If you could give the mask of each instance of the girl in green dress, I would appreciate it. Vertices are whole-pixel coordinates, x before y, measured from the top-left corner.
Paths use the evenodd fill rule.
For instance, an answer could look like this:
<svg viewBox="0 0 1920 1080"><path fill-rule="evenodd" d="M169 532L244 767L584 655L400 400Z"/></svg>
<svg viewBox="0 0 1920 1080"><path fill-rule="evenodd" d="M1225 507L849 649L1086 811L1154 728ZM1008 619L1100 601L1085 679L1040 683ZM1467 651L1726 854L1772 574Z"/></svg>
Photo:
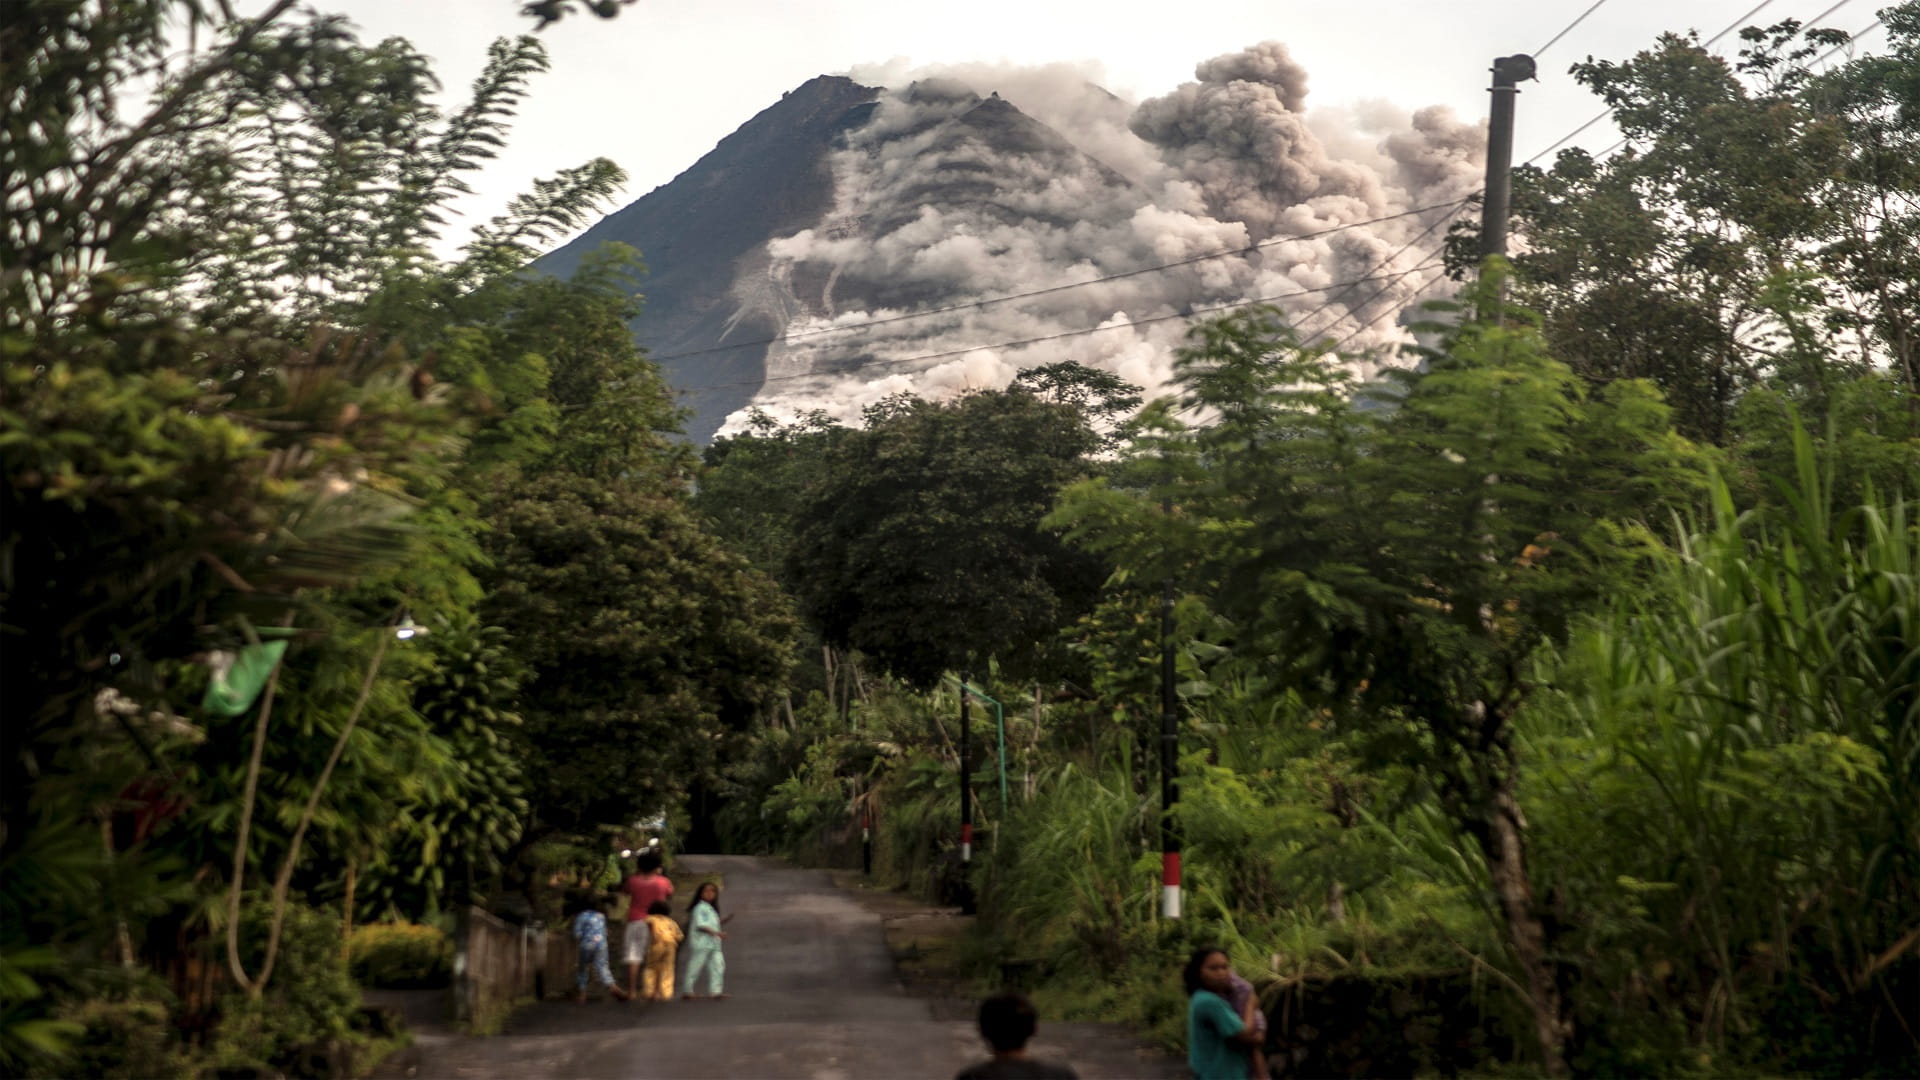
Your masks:
<svg viewBox="0 0 1920 1080"><path fill-rule="evenodd" d="M725 963L721 943L727 936L723 929L724 921L718 911L719 887L715 882L706 882L698 887L689 910L686 950L688 957L685 975L687 1000L703 997L725 998L723 984ZM709 983L705 994L701 993L703 975Z"/></svg>

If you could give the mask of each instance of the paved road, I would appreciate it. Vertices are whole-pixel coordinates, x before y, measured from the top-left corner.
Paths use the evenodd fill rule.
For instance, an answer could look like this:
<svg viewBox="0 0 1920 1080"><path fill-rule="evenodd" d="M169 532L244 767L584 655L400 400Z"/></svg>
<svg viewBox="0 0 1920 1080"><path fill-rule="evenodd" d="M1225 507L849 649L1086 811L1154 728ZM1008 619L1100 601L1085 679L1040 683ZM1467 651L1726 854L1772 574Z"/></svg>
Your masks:
<svg viewBox="0 0 1920 1080"><path fill-rule="evenodd" d="M424 1077L616 1077L625 1080L685 1080L726 1077L825 1080L907 1077L946 1078L984 1053L971 1022L936 1019L931 1002L905 996L896 979L878 917L832 885L827 874L741 856L688 856L679 860L675 873L684 893L701 874L724 874L723 911L733 915L726 944L728 1001L640 1005L544 1003L518 1013L509 1033L495 1038L423 1039L419 1074ZM1035 1056L1072 1063L1086 1080L1160 1080L1181 1074L1166 1058L1141 1053L1120 1028L1093 1024L1047 1024L1043 1021Z"/></svg>

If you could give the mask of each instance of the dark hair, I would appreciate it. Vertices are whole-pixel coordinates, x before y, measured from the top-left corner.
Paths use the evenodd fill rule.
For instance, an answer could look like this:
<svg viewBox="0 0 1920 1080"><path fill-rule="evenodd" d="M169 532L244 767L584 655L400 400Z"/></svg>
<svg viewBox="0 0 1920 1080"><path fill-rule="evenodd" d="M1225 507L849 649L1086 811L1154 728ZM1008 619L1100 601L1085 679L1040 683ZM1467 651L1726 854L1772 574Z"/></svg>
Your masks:
<svg viewBox="0 0 1920 1080"><path fill-rule="evenodd" d="M566 892L564 901L563 914L570 918L593 907L592 895L587 889L573 888Z"/></svg>
<svg viewBox="0 0 1920 1080"><path fill-rule="evenodd" d="M693 898L688 907L688 914L690 919L694 908L703 902L707 903L718 915L718 902L719 882L709 880L700 882L693 890ZM709 902L702 899L702 894L709 885L715 889L716 894L715 898Z"/></svg>
<svg viewBox="0 0 1920 1080"><path fill-rule="evenodd" d="M1186 993L1189 997L1199 990L1204 988L1200 977L1201 969L1210 956L1217 953L1225 955L1225 950L1217 947L1208 946L1196 949L1189 958L1183 971L1183 981Z"/></svg>
<svg viewBox="0 0 1920 1080"><path fill-rule="evenodd" d="M662 865L662 859L659 853L653 850L644 850L636 856L635 863L638 873L649 873L658 872Z"/></svg>
<svg viewBox="0 0 1920 1080"><path fill-rule="evenodd" d="M978 1026L983 1037L998 1054L1021 1050L1032 1037L1037 1027L1037 1013L1030 1000L1018 992L1009 990L990 996L981 1002L978 1017Z"/></svg>
<svg viewBox="0 0 1920 1080"><path fill-rule="evenodd" d="M665 899L656 899L649 904L646 912L650 915L660 915L671 916L671 911L670 906Z"/></svg>

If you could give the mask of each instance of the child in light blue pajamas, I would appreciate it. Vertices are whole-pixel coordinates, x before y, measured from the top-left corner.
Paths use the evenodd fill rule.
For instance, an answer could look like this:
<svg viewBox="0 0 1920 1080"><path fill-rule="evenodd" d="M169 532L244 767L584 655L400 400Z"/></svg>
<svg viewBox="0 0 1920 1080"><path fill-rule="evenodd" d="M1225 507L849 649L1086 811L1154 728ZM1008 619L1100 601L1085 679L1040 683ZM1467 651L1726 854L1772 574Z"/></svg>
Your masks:
<svg viewBox="0 0 1920 1080"><path fill-rule="evenodd" d="M718 911L719 886L715 883L707 882L699 886L689 910L686 950L688 955L685 977L685 997L692 1000L703 996L718 999L726 997L723 986L725 964L721 943L726 936L723 930L724 921ZM709 980L706 994L700 993L703 975Z"/></svg>
<svg viewBox="0 0 1920 1080"><path fill-rule="evenodd" d="M577 892L570 897L569 907L575 912L570 925L570 931L578 946L578 967L576 977L576 1002L584 1002L590 972L612 996L622 1001L629 1000L630 995L614 981L609 965L606 920L604 914L595 907L590 894Z"/></svg>

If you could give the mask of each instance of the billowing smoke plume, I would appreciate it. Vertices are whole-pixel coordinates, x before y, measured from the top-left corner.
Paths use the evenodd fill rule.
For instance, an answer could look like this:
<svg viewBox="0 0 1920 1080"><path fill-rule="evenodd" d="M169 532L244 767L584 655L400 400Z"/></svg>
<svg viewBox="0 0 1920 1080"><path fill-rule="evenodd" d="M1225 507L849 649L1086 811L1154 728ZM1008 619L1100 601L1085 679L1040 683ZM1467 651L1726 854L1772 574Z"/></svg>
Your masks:
<svg viewBox="0 0 1920 1080"><path fill-rule="evenodd" d="M1306 73L1277 42L1200 63L1194 82L1134 106L1096 86L1098 72L1066 65L857 71L854 78L891 87L832 159L837 205L828 220L777 241L734 285L742 309L782 312L786 338L767 355L767 382L756 404L779 417L820 409L848 422L881 397L904 391L932 398L1004 384L1023 368L1070 358L1158 391L1194 313L1248 300L1272 299L1307 340L1339 341L1350 359L1406 338L1395 317L1438 276L1432 270L1391 277L1433 261L1450 207L1330 233L1331 229L1461 200L1480 183L1483 132L1434 107L1408 116L1379 105L1308 118ZM1249 252L1087 285L1085 281L1270 241Z"/></svg>

